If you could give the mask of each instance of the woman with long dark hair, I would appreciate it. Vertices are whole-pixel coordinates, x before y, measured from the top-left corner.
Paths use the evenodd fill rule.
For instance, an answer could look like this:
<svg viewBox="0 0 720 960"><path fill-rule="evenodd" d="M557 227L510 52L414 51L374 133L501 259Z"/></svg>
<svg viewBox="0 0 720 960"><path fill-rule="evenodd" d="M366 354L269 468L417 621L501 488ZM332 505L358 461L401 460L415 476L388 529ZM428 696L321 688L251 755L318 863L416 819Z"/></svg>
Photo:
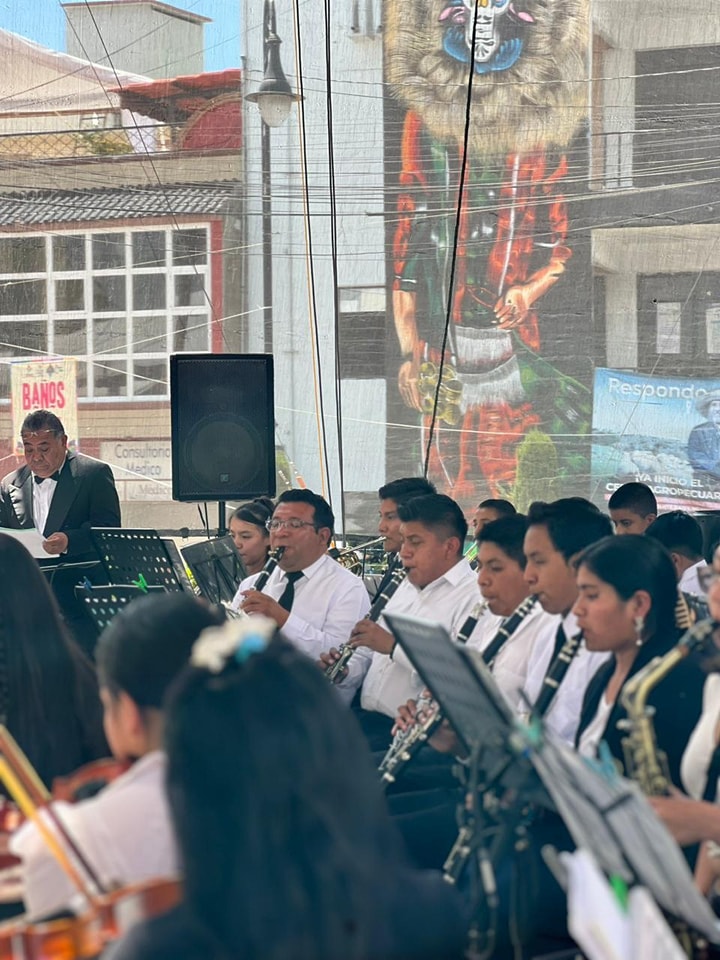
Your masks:
<svg viewBox="0 0 720 960"><path fill-rule="evenodd" d="M229 522L229 530L235 546L243 562L247 576L260 572L266 562L270 546L270 536L265 524L271 518L274 508L274 502L268 497L260 497L237 508L233 513Z"/></svg>
<svg viewBox="0 0 720 960"><path fill-rule="evenodd" d="M600 741L606 742L612 754L628 775L622 745L625 734L620 725L627 716L621 702L621 694L626 682L655 657L664 655L676 644L680 633L675 623L675 610L678 598L677 577L670 555L657 541L643 536L607 537L589 548L580 556L577 567L578 596L574 609L587 649L609 652L613 655L596 673L586 691L577 740L578 750L593 756ZM656 709L653 721L658 746L667 756L670 780L681 787L680 765L684 748L700 714L704 675L694 663L682 662L663 679L650 694L649 704Z"/></svg>
<svg viewBox="0 0 720 960"><path fill-rule="evenodd" d="M47 786L58 776L67 775L88 762L108 755L108 746L103 731L102 710L94 668L66 631L54 597L37 563L21 543L9 535L0 533L0 637L0 721L7 726Z"/></svg>
<svg viewBox="0 0 720 960"><path fill-rule="evenodd" d="M164 719L162 707L166 690L188 662L192 645L204 629L221 621L221 610L184 593L151 594L133 601L114 618L99 639L96 652L105 729L113 756L128 768L93 797L74 804L54 804L55 810L107 889L178 874L177 853L164 787L165 757L162 748ZM75 889L56 861L34 823L26 822L10 840L11 851L21 859L25 906L32 915L43 916L67 906Z"/></svg>
<svg viewBox="0 0 720 960"><path fill-rule="evenodd" d="M452 960L460 951L465 929L455 892L436 875L410 870L403 863L399 839L388 817L376 771L355 719L344 709L316 665L281 641L273 638L274 624L258 616L203 634L193 650L193 668L181 680L167 707L168 793L184 870L185 902L180 908L135 929L111 956L115 959L226 960Z"/></svg>

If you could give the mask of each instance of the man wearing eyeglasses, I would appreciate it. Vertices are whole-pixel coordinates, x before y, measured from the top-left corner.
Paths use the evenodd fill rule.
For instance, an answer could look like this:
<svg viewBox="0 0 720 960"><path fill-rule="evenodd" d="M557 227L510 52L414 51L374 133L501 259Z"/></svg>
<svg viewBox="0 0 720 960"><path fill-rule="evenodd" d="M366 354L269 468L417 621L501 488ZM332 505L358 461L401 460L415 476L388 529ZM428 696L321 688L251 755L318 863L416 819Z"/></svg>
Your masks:
<svg viewBox="0 0 720 960"><path fill-rule="evenodd" d="M242 580L232 606L249 614L262 614L274 620L288 640L313 659L317 659L321 652L346 640L355 624L367 614L370 605L367 591L362 580L343 567L326 553L333 534L334 516L329 504L319 495L305 489L293 489L282 494L268 524L271 549L283 548L282 557L261 593L252 588L258 575Z"/></svg>

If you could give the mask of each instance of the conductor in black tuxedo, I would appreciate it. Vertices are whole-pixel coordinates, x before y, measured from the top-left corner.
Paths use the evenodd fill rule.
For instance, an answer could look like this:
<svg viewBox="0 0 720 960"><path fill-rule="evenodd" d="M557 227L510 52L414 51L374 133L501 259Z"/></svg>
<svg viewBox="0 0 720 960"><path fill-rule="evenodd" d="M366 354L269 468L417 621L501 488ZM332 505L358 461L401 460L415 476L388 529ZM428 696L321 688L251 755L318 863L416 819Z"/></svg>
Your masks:
<svg viewBox="0 0 720 960"><path fill-rule="evenodd" d="M0 480L0 527L19 529L35 527L44 537L43 548L49 555L75 562L98 559L87 531L88 526L117 527L121 525L120 505L111 469L107 464L68 450L66 434L61 420L51 411L40 410L30 413L24 420L20 431L26 464ZM82 636L85 616L74 596L74 585L78 577L77 572L59 567L52 577L52 584L66 620L78 639L87 647L87 636Z"/></svg>

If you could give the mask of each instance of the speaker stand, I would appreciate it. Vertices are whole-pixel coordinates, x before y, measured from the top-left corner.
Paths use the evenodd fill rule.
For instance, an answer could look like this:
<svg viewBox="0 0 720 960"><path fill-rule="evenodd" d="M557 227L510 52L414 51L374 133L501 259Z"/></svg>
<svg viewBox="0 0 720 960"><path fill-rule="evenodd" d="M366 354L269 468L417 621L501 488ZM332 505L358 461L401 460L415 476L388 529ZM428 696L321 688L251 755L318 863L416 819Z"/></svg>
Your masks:
<svg viewBox="0 0 720 960"><path fill-rule="evenodd" d="M226 501L218 501L218 537L223 537L228 533L228 529L226 519Z"/></svg>

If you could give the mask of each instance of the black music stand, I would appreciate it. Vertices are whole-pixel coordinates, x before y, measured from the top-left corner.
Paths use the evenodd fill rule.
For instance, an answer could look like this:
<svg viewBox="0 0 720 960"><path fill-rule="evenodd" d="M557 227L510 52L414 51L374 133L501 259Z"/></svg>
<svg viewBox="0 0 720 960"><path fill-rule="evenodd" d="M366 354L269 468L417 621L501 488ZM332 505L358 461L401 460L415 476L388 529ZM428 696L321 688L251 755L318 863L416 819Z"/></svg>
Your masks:
<svg viewBox="0 0 720 960"><path fill-rule="evenodd" d="M182 590L166 548L156 529L91 528L90 534L110 584L132 584L144 586L159 586L170 592L177 592Z"/></svg>
<svg viewBox="0 0 720 960"><path fill-rule="evenodd" d="M90 584L74 588L76 595L82 602L99 635L116 615L126 606L134 600L151 593L162 593L166 592L163 587L148 587L146 591L132 585L116 585L94 586Z"/></svg>
<svg viewBox="0 0 720 960"><path fill-rule="evenodd" d="M180 552L193 574L203 596L215 604L229 603L233 600L240 582L246 575L245 568L230 535L198 542L182 548Z"/></svg>
<svg viewBox="0 0 720 960"><path fill-rule="evenodd" d="M515 787L519 793L517 803L538 802L559 813L577 846L590 850L604 873L644 885L663 910L691 926L713 943L720 943L720 925L705 899L699 893L678 845L655 815L636 784L620 776L613 764L589 760L559 741L543 734L539 721L528 727L520 723L504 700L484 662L471 650L454 644L442 626L400 615L384 616L395 637L445 713L460 738L483 765L486 751L502 773L494 779L501 786ZM512 761L505 771L496 756L503 753L522 761L522 768ZM483 852L481 842L468 853ZM524 766L525 782L516 780ZM491 851L491 864L498 862Z"/></svg>
<svg viewBox="0 0 720 960"><path fill-rule="evenodd" d="M177 578L183 590L188 593L196 596L197 592L189 576L181 553L174 539L167 537L161 537L162 541L166 549Z"/></svg>

